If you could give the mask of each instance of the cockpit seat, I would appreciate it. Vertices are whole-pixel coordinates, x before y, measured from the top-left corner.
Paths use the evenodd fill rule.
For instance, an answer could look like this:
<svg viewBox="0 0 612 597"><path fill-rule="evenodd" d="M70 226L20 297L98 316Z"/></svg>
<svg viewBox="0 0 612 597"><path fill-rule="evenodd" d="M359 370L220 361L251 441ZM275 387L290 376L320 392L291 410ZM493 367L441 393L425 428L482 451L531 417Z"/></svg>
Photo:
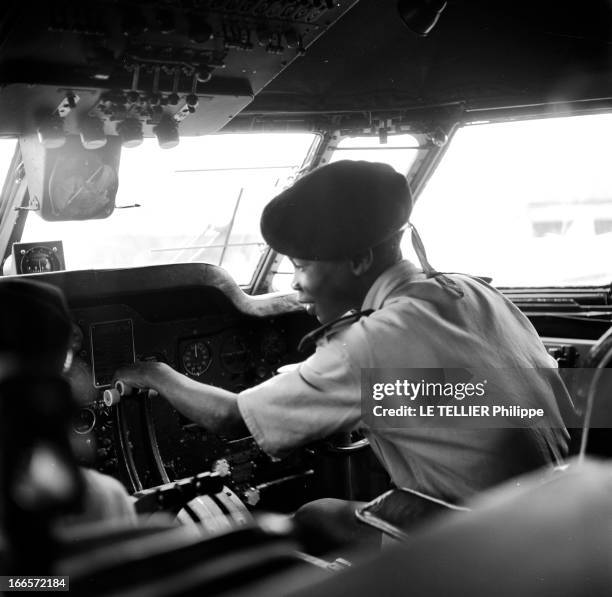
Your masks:
<svg viewBox="0 0 612 597"><path fill-rule="evenodd" d="M397 545L361 566L305 590L277 592L269 591L268 596L280 594L298 597L315 594L319 597L384 595L390 597L407 595L420 596L461 594L482 597L493 595L502 597L555 595L561 597L604 596L612 593L610 558L612 551L612 464L601 460L572 461L565 470L537 471L512 480L503 485L483 493L470 503L471 512L444 517L411 534L409 543Z"/></svg>

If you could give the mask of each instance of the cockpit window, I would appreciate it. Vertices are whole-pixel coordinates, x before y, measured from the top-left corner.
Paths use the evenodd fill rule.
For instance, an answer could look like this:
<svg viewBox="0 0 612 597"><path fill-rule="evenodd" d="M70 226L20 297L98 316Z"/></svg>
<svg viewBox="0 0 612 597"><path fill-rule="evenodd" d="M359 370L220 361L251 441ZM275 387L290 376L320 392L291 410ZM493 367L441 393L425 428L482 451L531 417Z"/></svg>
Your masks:
<svg viewBox="0 0 612 597"><path fill-rule="evenodd" d="M399 134L387 137L382 143L378 137L368 136L354 136L341 138L333 147L333 153L328 161L333 162L340 160L362 160L387 163L399 172L404 173L408 172L416 158L419 150L419 141L411 134Z"/></svg>
<svg viewBox="0 0 612 597"><path fill-rule="evenodd" d="M29 213L21 241L63 240L66 269L112 268L199 261L221 265L243 286L250 282L265 247L259 228L260 213L266 203L292 181L318 137L313 134L231 134L183 138L179 146L172 149L160 149L155 139L146 139L140 147L122 150L115 212L106 219L65 222L51 222Z"/></svg>
<svg viewBox="0 0 612 597"><path fill-rule="evenodd" d="M432 265L441 271L456 271L492 277L495 286L508 287L578 286L609 284L612 279L612 179L610 175L610 156L612 152L612 114L602 114L467 126L458 130L440 164L418 199L411 218L424 242Z"/></svg>

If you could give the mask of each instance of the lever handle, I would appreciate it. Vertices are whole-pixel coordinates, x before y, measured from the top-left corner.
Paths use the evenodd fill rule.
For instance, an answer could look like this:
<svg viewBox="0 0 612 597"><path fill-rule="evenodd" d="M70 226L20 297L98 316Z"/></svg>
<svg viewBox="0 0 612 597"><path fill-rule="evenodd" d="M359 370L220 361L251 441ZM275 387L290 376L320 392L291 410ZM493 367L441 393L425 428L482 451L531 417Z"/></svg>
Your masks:
<svg viewBox="0 0 612 597"><path fill-rule="evenodd" d="M104 390L103 395L103 402L108 407L118 404L123 398L134 396L142 392L146 392L148 397L151 398L158 396L158 392L152 389L146 390L140 390L121 380L118 380L115 384L114 388Z"/></svg>

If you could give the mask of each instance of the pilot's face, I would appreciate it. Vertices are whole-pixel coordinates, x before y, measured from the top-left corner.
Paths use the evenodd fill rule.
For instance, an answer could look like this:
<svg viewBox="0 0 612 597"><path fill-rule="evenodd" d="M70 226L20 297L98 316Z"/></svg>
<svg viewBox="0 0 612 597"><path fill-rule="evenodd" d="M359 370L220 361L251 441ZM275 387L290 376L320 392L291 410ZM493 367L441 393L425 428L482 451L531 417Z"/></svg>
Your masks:
<svg viewBox="0 0 612 597"><path fill-rule="evenodd" d="M314 261L298 259L291 259L295 269L292 288L298 292L298 300L303 303L308 313L317 317L320 322L324 324L339 317L352 308L360 308L359 301L354 292L354 279L348 261Z"/></svg>

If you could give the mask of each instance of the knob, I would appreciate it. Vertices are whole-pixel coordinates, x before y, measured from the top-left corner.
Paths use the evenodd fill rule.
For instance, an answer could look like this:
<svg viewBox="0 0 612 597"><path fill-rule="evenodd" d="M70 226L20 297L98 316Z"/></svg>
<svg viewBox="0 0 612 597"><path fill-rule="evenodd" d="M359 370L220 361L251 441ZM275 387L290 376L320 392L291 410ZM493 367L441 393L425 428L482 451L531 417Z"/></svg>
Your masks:
<svg viewBox="0 0 612 597"><path fill-rule="evenodd" d="M429 134L430 138L432 144L437 147L443 147L447 143L448 137L444 130L440 129L436 129L436 130Z"/></svg>
<svg viewBox="0 0 612 597"><path fill-rule="evenodd" d="M296 48L299 44L299 39L298 35L295 30L292 30L292 29L285 32L285 37L288 49L289 48Z"/></svg>
<svg viewBox="0 0 612 597"><path fill-rule="evenodd" d="M225 459L219 459L214 462L212 468L212 472L217 474L221 477L228 476L231 472L231 468L229 462Z"/></svg>
<svg viewBox="0 0 612 597"><path fill-rule="evenodd" d="M243 498L246 503L251 506L255 506L261 500L260 491L256 488L250 487L243 492Z"/></svg>
<svg viewBox="0 0 612 597"><path fill-rule="evenodd" d="M176 29L175 17L171 10L162 9L158 13L157 17L157 21L159 29L162 34L168 34L173 33Z"/></svg>
<svg viewBox="0 0 612 597"><path fill-rule="evenodd" d="M103 398L104 404L108 407L115 405L119 403L121 399L121 395L120 391L116 388L108 389L103 391Z"/></svg>
<svg viewBox="0 0 612 597"><path fill-rule="evenodd" d="M119 380L115 383L115 388L117 389L121 396L129 396L135 392L135 388L123 381Z"/></svg>
<svg viewBox="0 0 612 597"><path fill-rule="evenodd" d="M194 94L190 94L185 97L186 104L190 107L197 107L199 102L198 96Z"/></svg>
<svg viewBox="0 0 612 597"><path fill-rule="evenodd" d="M213 30L207 21L201 18L195 18L191 20L189 27L188 35L191 42L196 43L205 43L213 36Z"/></svg>
<svg viewBox="0 0 612 597"><path fill-rule="evenodd" d="M141 11L134 7L126 13L122 27L123 36L130 37L141 35L147 31L148 29L147 23L144 15Z"/></svg>

